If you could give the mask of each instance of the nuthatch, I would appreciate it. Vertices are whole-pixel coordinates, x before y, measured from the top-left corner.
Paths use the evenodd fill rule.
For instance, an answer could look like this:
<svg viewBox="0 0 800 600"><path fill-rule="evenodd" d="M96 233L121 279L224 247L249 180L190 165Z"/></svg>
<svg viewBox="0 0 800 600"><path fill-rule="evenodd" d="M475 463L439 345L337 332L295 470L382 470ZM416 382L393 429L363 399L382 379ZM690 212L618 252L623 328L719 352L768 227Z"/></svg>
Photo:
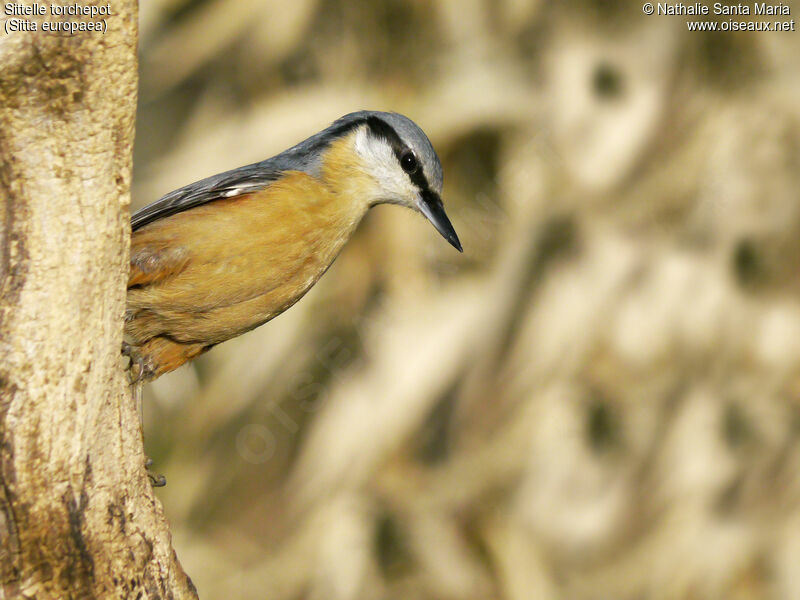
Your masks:
<svg viewBox="0 0 800 600"><path fill-rule="evenodd" d="M124 351L130 355L137 379L154 379L219 344L267 322L296 303L329 268L369 208L380 203L400 204L422 213L449 243L461 252L461 244L441 204L442 166L427 136L414 122L397 113L362 111L345 115L322 131L272 158L206 178L171 192L133 215Z"/></svg>

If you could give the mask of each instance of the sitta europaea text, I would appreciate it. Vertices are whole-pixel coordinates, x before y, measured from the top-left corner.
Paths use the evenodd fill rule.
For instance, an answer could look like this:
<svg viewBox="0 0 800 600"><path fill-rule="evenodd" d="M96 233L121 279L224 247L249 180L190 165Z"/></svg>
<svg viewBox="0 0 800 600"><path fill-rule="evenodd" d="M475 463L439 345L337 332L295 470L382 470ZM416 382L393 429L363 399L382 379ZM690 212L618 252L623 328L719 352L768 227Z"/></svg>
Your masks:
<svg viewBox="0 0 800 600"><path fill-rule="evenodd" d="M400 204L422 213L448 242L461 252L459 239L441 204L442 167L426 134L413 121L397 113L362 111L343 116L327 128L272 158L206 178L172 192L133 214L124 350L130 357L135 380L151 380L174 369L220 343L251 330L277 316L298 301L329 268L369 208L380 203Z"/></svg>

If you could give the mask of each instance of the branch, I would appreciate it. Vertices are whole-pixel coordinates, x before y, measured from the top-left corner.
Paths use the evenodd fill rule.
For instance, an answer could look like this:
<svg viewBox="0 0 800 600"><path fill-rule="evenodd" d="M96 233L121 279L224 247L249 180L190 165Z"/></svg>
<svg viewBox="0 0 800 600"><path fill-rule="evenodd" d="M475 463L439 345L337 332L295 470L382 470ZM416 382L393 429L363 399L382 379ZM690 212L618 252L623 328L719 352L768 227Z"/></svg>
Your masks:
<svg viewBox="0 0 800 600"><path fill-rule="evenodd" d="M139 420L120 360L129 238L129 196L136 97L136 3L130 0L113 4L106 34L85 31L66 37L37 31L0 34L0 219L0 597L75 598L107 597L158 598L196 598L196 591L175 557L164 513L146 478Z"/></svg>

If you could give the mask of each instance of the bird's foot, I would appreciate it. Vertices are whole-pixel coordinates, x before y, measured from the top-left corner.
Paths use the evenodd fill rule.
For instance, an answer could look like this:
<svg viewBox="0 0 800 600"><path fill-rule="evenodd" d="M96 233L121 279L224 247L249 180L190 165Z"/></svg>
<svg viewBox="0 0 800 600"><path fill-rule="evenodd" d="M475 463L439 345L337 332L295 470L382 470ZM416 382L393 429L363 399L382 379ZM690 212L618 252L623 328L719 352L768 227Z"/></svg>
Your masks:
<svg viewBox="0 0 800 600"><path fill-rule="evenodd" d="M157 372L157 366L151 356L145 357L138 347L134 347L123 341L122 354L130 358L130 363L128 367L129 377L129 383L132 385L142 382L149 381L155 377Z"/></svg>
<svg viewBox="0 0 800 600"><path fill-rule="evenodd" d="M121 355L123 359L127 358L127 362L123 361L123 369L129 372L133 363L131 356L132 350L131 345L123 340L121 348Z"/></svg>
<svg viewBox="0 0 800 600"><path fill-rule="evenodd" d="M147 475L150 480L152 487L164 487L166 484L166 477L162 474L154 472L151 468L153 462L151 458L147 457L145 464Z"/></svg>

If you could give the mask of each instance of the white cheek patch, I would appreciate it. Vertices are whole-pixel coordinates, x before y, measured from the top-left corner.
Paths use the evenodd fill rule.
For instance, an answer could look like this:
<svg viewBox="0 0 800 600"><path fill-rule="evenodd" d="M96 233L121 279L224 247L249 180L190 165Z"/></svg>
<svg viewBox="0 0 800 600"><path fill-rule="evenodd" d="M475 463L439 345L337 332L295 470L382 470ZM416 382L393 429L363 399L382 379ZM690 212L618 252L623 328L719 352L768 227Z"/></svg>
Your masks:
<svg viewBox="0 0 800 600"><path fill-rule="evenodd" d="M362 127L356 133L354 143L354 149L361 158L369 174L374 178L380 189L378 201L397 203L416 209L417 189L411 182L407 174L402 170L391 146L387 141L371 135L366 127Z"/></svg>

